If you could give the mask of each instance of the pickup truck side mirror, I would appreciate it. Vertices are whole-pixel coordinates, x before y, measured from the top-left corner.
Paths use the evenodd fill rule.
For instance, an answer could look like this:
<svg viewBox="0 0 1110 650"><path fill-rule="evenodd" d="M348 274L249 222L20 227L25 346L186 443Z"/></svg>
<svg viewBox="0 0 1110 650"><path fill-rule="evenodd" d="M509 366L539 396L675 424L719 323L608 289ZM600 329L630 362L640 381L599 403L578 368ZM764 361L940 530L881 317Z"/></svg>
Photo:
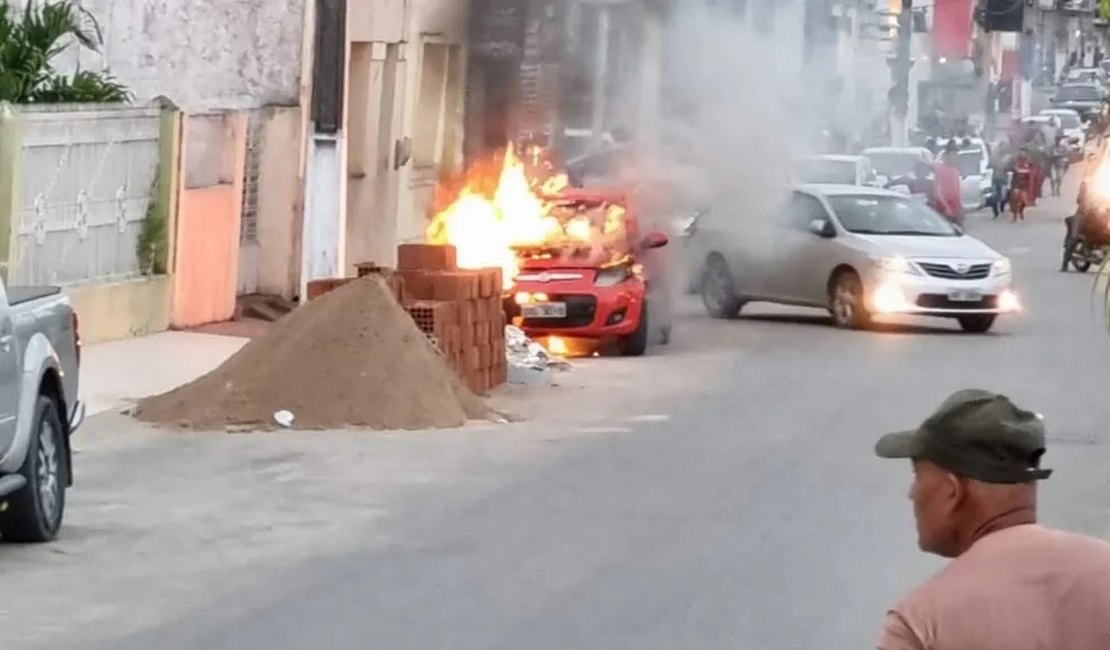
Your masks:
<svg viewBox="0 0 1110 650"><path fill-rule="evenodd" d="M836 230L831 221L824 219L815 219L810 222L809 227L810 232L813 234L823 238L835 238L836 234Z"/></svg>
<svg viewBox="0 0 1110 650"><path fill-rule="evenodd" d="M654 231L649 233L641 240L641 250L648 250L661 248L667 245L670 239L663 232Z"/></svg>

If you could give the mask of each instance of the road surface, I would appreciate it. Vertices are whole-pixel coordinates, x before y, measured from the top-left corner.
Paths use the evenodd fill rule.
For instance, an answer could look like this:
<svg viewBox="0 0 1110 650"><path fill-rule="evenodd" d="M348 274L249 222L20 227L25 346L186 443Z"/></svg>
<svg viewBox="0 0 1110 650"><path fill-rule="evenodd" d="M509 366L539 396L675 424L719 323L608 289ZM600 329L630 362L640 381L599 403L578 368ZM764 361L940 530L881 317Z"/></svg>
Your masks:
<svg viewBox="0 0 1110 650"><path fill-rule="evenodd" d="M916 551L908 491L909 465L873 458L872 443L881 432L917 424L948 392L971 385L1003 391L1045 415L1051 438L1046 464L1058 471L1043 487L1043 519L1055 525L1110 537L1110 482L1104 424L1110 417L1105 385L1110 336L1091 305L1091 277L1057 271L1063 203L1035 211L1024 225L972 217L971 231L1012 257L1028 309L987 336L963 335L948 323L868 334L833 330L821 314L760 308L731 323L708 320L692 305L667 352L639 359L590 359L538 396L510 395L500 400L531 419L517 424L423 434L187 435L147 431L118 416L100 417L82 435L68 527L56 545L30 548L0 546L0 648L268 649L637 650L689 648L871 648L885 607L941 563Z"/></svg>

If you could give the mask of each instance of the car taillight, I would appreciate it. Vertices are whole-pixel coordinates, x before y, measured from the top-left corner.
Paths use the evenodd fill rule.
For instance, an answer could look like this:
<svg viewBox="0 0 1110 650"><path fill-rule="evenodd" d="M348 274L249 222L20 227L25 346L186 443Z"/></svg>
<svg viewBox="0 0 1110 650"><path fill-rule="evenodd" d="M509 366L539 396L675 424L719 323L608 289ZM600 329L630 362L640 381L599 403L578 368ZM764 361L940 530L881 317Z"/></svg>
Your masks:
<svg viewBox="0 0 1110 650"><path fill-rule="evenodd" d="M81 354L82 346L79 331L79 319L77 313L73 311L72 316L72 324L75 347L75 356L77 365L79 366L81 362Z"/></svg>

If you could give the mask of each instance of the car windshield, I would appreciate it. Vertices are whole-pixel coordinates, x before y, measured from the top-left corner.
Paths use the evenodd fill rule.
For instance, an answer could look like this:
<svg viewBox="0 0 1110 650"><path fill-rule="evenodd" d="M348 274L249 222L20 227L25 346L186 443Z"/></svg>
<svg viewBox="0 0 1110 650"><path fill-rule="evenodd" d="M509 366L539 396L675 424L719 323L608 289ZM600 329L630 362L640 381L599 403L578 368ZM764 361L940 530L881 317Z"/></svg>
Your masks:
<svg viewBox="0 0 1110 650"><path fill-rule="evenodd" d="M1062 127L1066 129L1072 129L1081 127L1081 122L1077 114L1069 112L1053 112L1044 114L1054 116L1060 121Z"/></svg>
<svg viewBox="0 0 1110 650"><path fill-rule="evenodd" d="M1058 101L1098 101L1101 99L1100 94L1097 88L1090 86L1064 86L1059 89L1056 97Z"/></svg>
<svg viewBox="0 0 1110 650"><path fill-rule="evenodd" d="M982 173L983 152L980 150L967 150L958 152L957 161L957 165L960 175L965 177Z"/></svg>
<svg viewBox="0 0 1110 650"><path fill-rule="evenodd" d="M852 185L856 184L856 164L852 161L843 161L823 159L808 159L794 162L794 174L798 183L827 184L845 184Z"/></svg>
<svg viewBox="0 0 1110 650"><path fill-rule="evenodd" d="M912 152L878 152L873 151L865 153L871 161L877 173L890 178L895 178L909 175L915 172L917 163L921 160L917 154Z"/></svg>
<svg viewBox="0 0 1110 650"><path fill-rule="evenodd" d="M903 235L945 237L956 237L960 234L949 222L925 205L908 198L888 196L840 195L828 197L829 202L837 218L845 229L856 234L883 235Z"/></svg>

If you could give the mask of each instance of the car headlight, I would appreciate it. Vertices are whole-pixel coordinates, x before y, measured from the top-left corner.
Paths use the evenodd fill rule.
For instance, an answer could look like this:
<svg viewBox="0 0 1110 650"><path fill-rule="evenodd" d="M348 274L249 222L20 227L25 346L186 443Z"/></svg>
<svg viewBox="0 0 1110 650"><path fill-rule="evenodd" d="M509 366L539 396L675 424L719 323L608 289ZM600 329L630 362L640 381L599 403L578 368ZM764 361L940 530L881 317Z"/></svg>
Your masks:
<svg viewBox="0 0 1110 650"><path fill-rule="evenodd" d="M876 265L882 270L894 273L905 273L916 274L917 272L913 264L903 257L899 256L887 256L875 258Z"/></svg>
<svg viewBox="0 0 1110 650"><path fill-rule="evenodd" d="M993 273L996 275L1005 275L1011 273L1012 267L1010 259L1004 257L997 260L993 263Z"/></svg>
<svg viewBox="0 0 1110 650"><path fill-rule="evenodd" d="M625 263L619 265L605 268L598 272L595 278L595 285L601 287L608 287L617 285L631 278L633 274L631 267Z"/></svg>

